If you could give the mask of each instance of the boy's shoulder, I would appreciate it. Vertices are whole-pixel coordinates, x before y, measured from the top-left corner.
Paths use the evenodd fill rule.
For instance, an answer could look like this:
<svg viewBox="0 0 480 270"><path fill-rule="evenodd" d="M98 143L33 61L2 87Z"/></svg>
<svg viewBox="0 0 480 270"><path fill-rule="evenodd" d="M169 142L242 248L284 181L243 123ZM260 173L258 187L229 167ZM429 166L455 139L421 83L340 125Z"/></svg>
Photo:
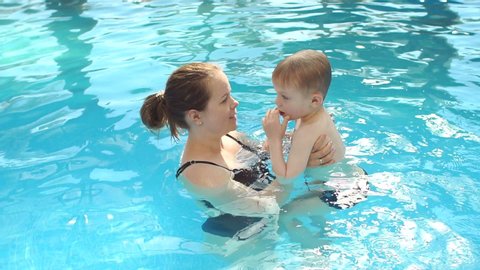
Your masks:
<svg viewBox="0 0 480 270"><path fill-rule="evenodd" d="M326 114L322 114L322 115L313 121L311 121L307 123L302 122L301 119L298 120L295 127L295 130L305 130L309 131L312 130L316 130L324 128L331 120L330 115Z"/></svg>
<svg viewBox="0 0 480 270"><path fill-rule="evenodd" d="M302 124L297 125L292 135L292 140L298 139L307 140L307 138L311 138L316 140L320 135L324 133L323 131L322 124L318 121L316 122L302 125Z"/></svg>

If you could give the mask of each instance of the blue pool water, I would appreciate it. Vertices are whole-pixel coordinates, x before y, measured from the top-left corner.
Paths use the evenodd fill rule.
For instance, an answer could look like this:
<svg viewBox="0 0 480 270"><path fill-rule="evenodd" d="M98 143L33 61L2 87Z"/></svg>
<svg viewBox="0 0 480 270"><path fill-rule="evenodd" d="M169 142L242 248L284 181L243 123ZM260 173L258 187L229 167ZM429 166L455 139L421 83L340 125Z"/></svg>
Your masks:
<svg viewBox="0 0 480 270"><path fill-rule="evenodd" d="M480 161L480 1L327 1L303 1L269 0L247 1L85 1L7 1L0 1L0 263L2 269L266 269L478 269L480 265ZM334 75L327 103L345 140L348 154L370 173L371 191L367 200L348 210L334 210L325 214L324 244L315 249L306 249L282 234L266 248L255 252L248 246L239 246L243 256L225 257L221 247L208 243L200 228L205 218L174 176L184 140L175 145L165 131L153 135L142 126L138 112L145 95L163 88L168 75L178 66L191 61L212 61L221 64L231 81L234 96L241 102L238 111L239 129L259 139L264 139L260 121L266 109L273 106L274 94L269 77L276 63L287 55L306 48L324 50L332 62Z"/></svg>

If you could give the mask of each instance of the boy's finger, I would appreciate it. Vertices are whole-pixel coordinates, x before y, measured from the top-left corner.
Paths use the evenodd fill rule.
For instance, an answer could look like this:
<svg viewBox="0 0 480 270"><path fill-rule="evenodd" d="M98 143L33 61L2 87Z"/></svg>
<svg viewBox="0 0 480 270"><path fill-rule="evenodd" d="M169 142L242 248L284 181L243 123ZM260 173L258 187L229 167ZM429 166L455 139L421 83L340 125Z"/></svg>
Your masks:
<svg viewBox="0 0 480 270"><path fill-rule="evenodd" d="M284 134L286 131L289 119L289 117L287 116L283 118L283 121L281 125L282 131Z"/></svg>
<svg viewBox="0 0 480 270"><path fill-rule="evenodd" d="M272 110L268 110L267 112L267 116L270 117L271 116Z"/></svg>

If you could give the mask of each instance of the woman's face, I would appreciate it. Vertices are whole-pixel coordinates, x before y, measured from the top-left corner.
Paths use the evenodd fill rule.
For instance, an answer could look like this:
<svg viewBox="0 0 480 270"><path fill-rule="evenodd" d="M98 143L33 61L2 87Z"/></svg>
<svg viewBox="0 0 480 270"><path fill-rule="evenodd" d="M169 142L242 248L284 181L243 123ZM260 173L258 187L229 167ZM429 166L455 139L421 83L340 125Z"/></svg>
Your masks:
<svg viewBox="0 0 480 270"><path fill-rule="evenodd" d="M209 80L207 86L210 92L210 98L206 108L202 113L203 124L207 127L209 131L223 135L231 131L236 130L237 126L236 109L239 103L231 96L231 88L228 79L224 73L219 70Z"/></svg>

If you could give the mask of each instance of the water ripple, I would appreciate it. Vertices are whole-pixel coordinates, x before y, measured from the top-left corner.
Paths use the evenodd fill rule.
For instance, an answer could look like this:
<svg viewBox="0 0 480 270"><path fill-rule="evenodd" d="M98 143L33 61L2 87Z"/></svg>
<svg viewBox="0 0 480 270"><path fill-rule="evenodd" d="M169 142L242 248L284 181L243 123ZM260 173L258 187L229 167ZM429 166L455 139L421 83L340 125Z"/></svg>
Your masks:
<svg viewBox="0 0 480 270"><path fill-rule="evenodd" d="M172 268L189 268L192 262L199 268L212 269L222 266L278 268L391 269L467 268L478 263L480 199L478 195L479 89L478 2L424 1L308 1L135 1L24 1L0 2L0 37L2 44L0 55L0 149L0 167L3 180L0 184L1 261L6 269L61 268L155 268L162 264ZM275 106L270 74L277 63L286 56L306 47L325 51L333 65L333 79L326 105L332 111L350 156L369 172L370 191L366 200L346 210L333 209L324 215L325 223L314 221L310 224L324 244L312 249L304 248L279 230L273 243L257 253L245 256L238 249L239 259L224 258L225 246L204 242L201 226L206 217L173 176L186 139L183 134L178 145L170 140L167 129L153 135L141 125L138 110L146 94L163 88L169 74L180 65L192 61L211 61L221 64L231 81L233 95L239 98L239 128L260 139L265 138L260 120L267 107Z"/></svg>
<svg viewBox="0 0 480 270"><path fill-rule="evenodd" d="M463 138L466 140L477 142L480 142L480 137L475 134L468 132L464 131L458 127L451 123L450 123L445 119L435 114L431 114L427 115L418 115L414 117L424 120L427 127L430 131L434 135L445 138Z"/></svg>
<svg viewBox="0 0 480 270"><path fill-rule="evenodd" d="M56 162L64 160L68 160L77 155L84 147L72 146L55 152L45 153L41 153L29 152L23 153L23 159L17 159L7 158L3 152L0 152L0 168L17 169L26 168L32 166L43 164L51 162Z"/></svg>

